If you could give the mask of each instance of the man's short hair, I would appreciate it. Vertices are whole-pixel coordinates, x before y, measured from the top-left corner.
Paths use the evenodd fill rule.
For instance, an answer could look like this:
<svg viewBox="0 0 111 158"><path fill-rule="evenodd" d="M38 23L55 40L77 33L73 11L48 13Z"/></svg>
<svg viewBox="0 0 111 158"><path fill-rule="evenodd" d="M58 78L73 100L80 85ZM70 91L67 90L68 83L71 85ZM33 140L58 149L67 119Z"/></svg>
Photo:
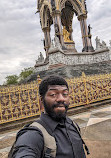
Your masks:
<svg viewBox="0 0 111 158"><path fill-rule="evenodd" d="M53 75L51 75L47 77L42 80L39 86L39 92L40 96L44 97L48 89L48 86L53 85L65 85L69 90L68 85L68 84L64 78L59 76Z"/></svg>

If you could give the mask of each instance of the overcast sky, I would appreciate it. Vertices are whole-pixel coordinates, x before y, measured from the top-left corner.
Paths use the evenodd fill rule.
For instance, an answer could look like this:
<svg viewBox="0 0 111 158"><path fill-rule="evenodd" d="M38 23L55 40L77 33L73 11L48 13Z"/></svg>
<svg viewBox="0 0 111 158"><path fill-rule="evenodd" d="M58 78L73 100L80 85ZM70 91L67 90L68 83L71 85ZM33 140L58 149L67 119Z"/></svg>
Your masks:
<svg viewBox="0 0 111 158"><path fill-rule="evenodd" d="M35 61L40 52L43 52L43 55L45 55L45 51L44 53L42 38L43 40L43 33L41 30L39 16L38 14L35 14L37 6L37 1L35 0L17 0L19 1L11 0L1 0L0 3L0 57L0 84L3 84L7 75L12 75L16 74L17 75L25 68L29 67L33 67L35 65ZM104 40L107 44L109 47L109 40L111 40L111 1L109 0L85 0L87 1L87 5L88 15L87 24L90 24L92 28L91 32L92 34L92 39L93 45L95 48L95 39L97 35L101 40ZM73 38L75 42L76 49L80 52L81 52L82 48L82 42L80 29L80 25L77 19L77 17L74 17L73 22Z"/></svg>

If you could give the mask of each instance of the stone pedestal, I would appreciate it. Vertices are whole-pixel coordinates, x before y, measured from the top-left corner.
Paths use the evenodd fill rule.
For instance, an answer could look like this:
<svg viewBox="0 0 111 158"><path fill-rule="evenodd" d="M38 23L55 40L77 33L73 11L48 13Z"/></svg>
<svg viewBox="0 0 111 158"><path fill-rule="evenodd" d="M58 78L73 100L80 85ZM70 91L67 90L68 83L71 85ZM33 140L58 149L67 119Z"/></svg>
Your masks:
<svg viewBox="0 0 111 158"><path fill-rule="evenodd" d="M72 40L72 42L66 42L64 43L66 48L66 49L71 50L73 50L74 53L74 51L77 52L77 50L75 48L75 44Z"/></svg>

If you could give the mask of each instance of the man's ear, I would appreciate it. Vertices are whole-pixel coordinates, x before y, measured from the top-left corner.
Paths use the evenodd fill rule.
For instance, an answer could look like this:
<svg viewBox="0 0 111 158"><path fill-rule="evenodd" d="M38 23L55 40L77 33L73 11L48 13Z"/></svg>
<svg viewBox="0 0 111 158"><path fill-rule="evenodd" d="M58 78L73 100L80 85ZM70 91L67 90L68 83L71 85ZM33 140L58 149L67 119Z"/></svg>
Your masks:
<svg viewBox="0 0 111 158"><path fill-rule="evenodd" d="M44 98L41 96L39 96L39 103L42 104L43 104L43 102Z"/></svg>
<svg viewBox="0 0 111 158"><path fill-rule="evenodd" d="M41 95L39 98L40 110L43 111L44 111L44 110L43 97Z"/></svg>

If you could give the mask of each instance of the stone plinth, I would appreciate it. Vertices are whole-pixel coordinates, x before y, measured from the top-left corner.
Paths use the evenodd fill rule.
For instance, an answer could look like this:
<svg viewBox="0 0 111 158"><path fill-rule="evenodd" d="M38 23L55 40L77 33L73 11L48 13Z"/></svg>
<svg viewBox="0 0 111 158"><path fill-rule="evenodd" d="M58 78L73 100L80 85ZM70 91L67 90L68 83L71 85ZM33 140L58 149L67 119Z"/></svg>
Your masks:
<svg viewBox="0 0 111 158"><path fill-rule="evenodd" d="M55 51L50 52L48 57L43 64L36 65L34 69L34 73L27 77L22 83L25 83L30 82L37 79L37 75L40 75L41 78L45 77L49 75L54 74L62 76L66 78L69 78L80 77L82 74L83 71L86 75L88 75L102 74L111 73L111 51L109 51L109 49L96 50L95 52L89 52L91 53L86 52L82 53L74 53L73 51L69 51L68 53L65 51L59 51L59 49L55 49Z"/></svg>
<svg viewBox="0 0 111 158"><path fill-rule="evenodd" d="M49 55L48 62L37 66L35 68L35 72L47 70L53 68L55 68L63 66L71 66L82 65L98 63L111 60L111 51L110 53L109 49L105 49L101 50L98 51L97 49L97 51L88 53L89 52L79 53L74 53L70 51L69 53L65 53L65 50L64 52L60 51L57 50L57 51L49 53Z"/></svg>

